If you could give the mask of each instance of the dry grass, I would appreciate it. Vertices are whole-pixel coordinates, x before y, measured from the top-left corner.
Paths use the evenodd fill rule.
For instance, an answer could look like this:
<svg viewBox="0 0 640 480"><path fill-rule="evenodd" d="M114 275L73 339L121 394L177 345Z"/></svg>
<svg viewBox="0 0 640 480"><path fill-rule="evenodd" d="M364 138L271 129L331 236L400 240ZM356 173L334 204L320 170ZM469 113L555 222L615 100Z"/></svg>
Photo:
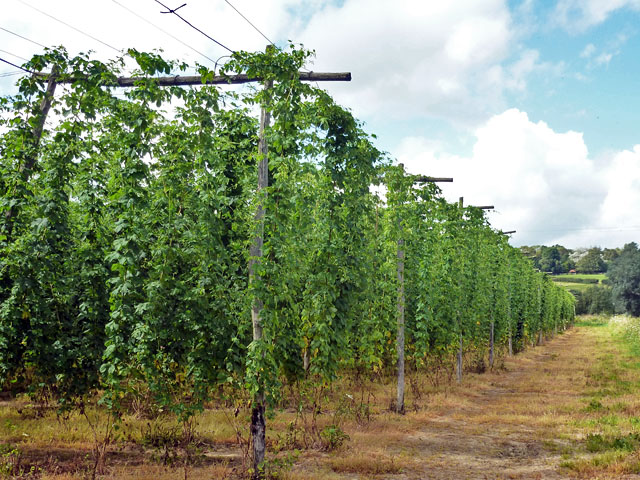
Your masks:
<svg viewBox="0 0 640 480"><path fill-rule="evenodd" d="M368 475L393 474L397 474L402 472L405 462L389 456L375 455L367 455L359 454L357 455L351 455L332 458L329 462L332 470L338 473L346 473Z"/></svg>
<svg viewBox="0 0 640 480"><path fill-rule="evenodd" d="M315 417L307 410L300 416L290 407L268 419L268 441L272 462L271 470L288 480L316 479L399 478L622 478L640 473L640 398L635 393L640 385L640 356L629 349L611 327L581 326L522 354L505 360L501 368L481 374L466 374L460 387L413 374L407 397L407 415L398 415L389 411L396 390L392 378L374 382L355 382L350 377L334 385L320 405L323 413ZM22 472L34 471L43 479L67 480L85 478L91 463L92 432L84 418L74 413L63 420L51 412L37 418L25 398L0 404L0 437L19 451ZM185 478L179 448L174 446L170 462L165 465L167 449L149 444L149 436L178 435L178 425L167 416L154 421L127 416L107 459L106 478L163 480ZM239 478L243 470L243 452L237 441L248 437L248 411L242 409L236 417L232 409L210 408L198 417L196 434L199 441L194 464L187 471L189 478ZM93 410L89 413L103 422L107 420L103 411ZM16 461L0 454L0 466ZM331 439L338 450L325 453Z"/></svg>

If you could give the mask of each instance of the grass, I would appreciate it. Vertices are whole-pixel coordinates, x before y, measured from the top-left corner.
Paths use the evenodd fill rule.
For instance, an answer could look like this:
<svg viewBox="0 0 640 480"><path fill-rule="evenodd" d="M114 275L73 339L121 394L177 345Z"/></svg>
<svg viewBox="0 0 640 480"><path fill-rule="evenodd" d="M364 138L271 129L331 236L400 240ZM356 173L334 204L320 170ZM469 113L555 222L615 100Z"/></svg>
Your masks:
<svg viewBox="0 0 640 480"><path fill-rule="evenodd" d="M596 283L602 283L602 280L606 279L607 277L605 273L601 273L597 274L563 274L551 276L554 281L565 281L570 283L573 280L590 280L595 279L599 281Z"/></svg>
<svg viewBox="0 0 640 480"><path fill-rule="evenodd" d="M560 286L570 291L574 291L582 293L588 289L589 288L594 286L594 284L575 283L565 282L554 280L555 283Z"/></svg>
<svg viewBox="0 0 640 480"><path fill-rule="evenodd" d="M554 275L550 278L558 285L561 286L570 291L582 293L586 291L587 289L596 285L603 285L602 281L606 279L606 274L562 274L558 275ZM579 282L592 281L594 283L581 283Z"/></svg>
<svg viewBox="0 0 640 480"><path fill-rule="evenodd" d="M640 471L640 399L636 394L640 385L640 343L630 331L639 326L632 321L593 316L580 318L574 329L520 355L505 359L500 367L482 374L466 374L460 386L410 371L406 403L407 414L400 416L388 410L396 391L393 377L384 377L375 382L356 382L348 376L325 392L318 417L306 410L299 416L292 404L268 419L268 455L277 477L285 480L367 478L480 478L500 472L504 478L543 478L559 474L579 478L615 478ZM24 397L0 404L0 477L19 463L23 477L33 468L42 479L75 480L86 478L91 462L92 433L84 418L75 413L62 420L49 410L39 417ZM168 464L163 456L165 447L174 449L179 433L178 425L167 414L153 421L132 415L125 417L111 450L104 478L165 480L185 477L179 454ZM249 412L245 405L235 415L233 406L210 405L198 418L196 429L197 446L194 464L186 470L189 478L241 478L245 456L237 440L247 440ZM89 414L104 422L104 411L92 409Z"/></svg>
<svg viewBox="0 0 640 480"><path fill-rule="evenodd" d="M339 456L335 457L330 460L331 469L335 472L340 473L360 474L367 475L396 474L403 472L402 464L404 463L393 457L389 456L373 455L375 456L359 454L360 455Z"/></svg>

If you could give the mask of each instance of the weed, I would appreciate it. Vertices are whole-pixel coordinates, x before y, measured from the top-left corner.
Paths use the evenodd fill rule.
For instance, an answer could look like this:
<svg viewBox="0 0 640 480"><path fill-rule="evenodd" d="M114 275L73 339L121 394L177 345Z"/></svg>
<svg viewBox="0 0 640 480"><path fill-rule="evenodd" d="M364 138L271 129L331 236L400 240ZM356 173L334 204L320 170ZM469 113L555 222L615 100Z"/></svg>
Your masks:
<svg viewBox="0 0 640 480"><path fill-rule="evenodd" d="M606 409L605 408L601 402L597 400L593 399L592 399L589 404L584 410L584 411L589 412L602 411L600 410Z"/></svg>
<svg viewBox="0 0 640 480"><path fill-rule="evenodd" d="M265 460L261 465L260 469L262 476L265 480L279 480L286 477L287 472L289 472L299 457L300 453L297 449L292 452L289 452L285 455ZM251 468L248 472L251 473Z"/></svg>
<svg viewBox="0 0 640 480"><path fill-rule="evenodd" d="M603 452L613 450L632 452L640 445L640 434L632 433L624 436L610 437L599 434L588 434L586 438L586 450L593 453L598 452Z"/></svg>
<svg viewBox="0 0 640 480"><path fill-rule="evenodd" d="M301 448L307 444L305 437L305 430L297 424L298 416L296 420L288 423L284 434L278 434L275 447L276 451L296 449L297 448Z"/></svg>
<svg viewBox="0 0 640 480"><path fill-rule="evenodd" d="M18 448L10 444L2 444L0 447L0 475L4 477L10 477L19 473L20 467L21 453Z"/></svg>
<svg viewBox="0 0 640 480"><path fill-rule="evenodd" d="M167 425L161 422L158 421L154 422L148 422L141 434L140 443L145 446L154 450L152 457L154 461L161 462L164 466L172 465L177 461L178 457L176 449L179 445L181 441L180 434L178 426Z"/></svg>
<svg viewBox="0 0 640 480"><path fill-rule="evenodd" d="M0 478L32 478L40 475L41 469L35 465L27 466L22 464L23 454L19 448L10 444L0 444Z"/></svg>
<svg viewBox="0 0 640 480"><path fill-rule="evenodd" d="M328 451L332 451L338 449L343 446L344 442L350 440L350 438L339 426L335 425L329 425L323 429L320 433L321 438L323 443L323 449Z"/></svg>
<svg viewBox="0 0 640 480"><path fill-rule="evenodd" d="M620 421L620 417L616 415L606 415L598 419L598 423L602 425L612 426L616 426L618 425Z"/></svg>

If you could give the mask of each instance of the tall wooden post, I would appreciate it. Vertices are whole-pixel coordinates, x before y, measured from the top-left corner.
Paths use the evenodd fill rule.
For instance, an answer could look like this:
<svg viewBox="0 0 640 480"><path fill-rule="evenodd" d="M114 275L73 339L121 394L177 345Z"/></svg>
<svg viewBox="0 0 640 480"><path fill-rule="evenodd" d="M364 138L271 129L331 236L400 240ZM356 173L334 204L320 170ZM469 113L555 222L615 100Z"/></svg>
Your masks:
<svg viewBox="0 0 640 480"><path fill-rule="evenodd" d="M405 414L404 396L405 398L405 304L406 306L404 267L405 267L405 242L403 232L403 227L402 218L398 217L398 224L397 255L397 342L396 346L397 352L397 386L396 413ZM413 183L420 183L452 182L454 180L449 177L434 177L419 175L412 175ZM403 164L399 164L403 178L405 174Z"/></svg>
<svg viewBox="0 0 640 480"><path fill-rule="evenodd" d="M405 360L404 356L405 350L405 302L404 279L404 238L398 238L397 263L398 296L397 303L397 372L397 400L396 409L397 413L404 413L404 387L405 381L404 377L405 371ZM400 233L402 229L400 225Z"/></svg>
<svg viewBox="0 0 640 480"><path fill-rule="evenodd" d="M397 390L396 413L404 413L404 395L405 381L404 377L405 371L405 301L404 278L404 266L405 250L403 232L402 218L399 215L398 222L397 259L397 343ZM400 163L401 174L404 176L404 166Z"/></svg>
<svg viewBox="0 0 640 480"><path fill-rule="evenodd" d="M513 339L512 341L513 333L513 328L512 307L511 308L512 302L512 283L513 282L509 281L509 291L508 314L509 323L508 336L508 352L509 356L513 356Z"/></svg>
<svg viewBox="0 0 640 480"><path fill-rule="evenodd" d="M266 137L266 130L270 123L271 116L268 103L269 92L274 84L270 81L266 81L265 88L266 98L262 105L260 118L258 151L259 155L257 192L258 202L254 218L255 222L255 231L253 241L250 247L249 272L249 283L255 282L257 276L256 267L260 262L264 240L264 221L268 182L268 145ZM265 411L265 395L261 387L253 402L250 428L253 446L253 454L254 480L263 478L261 469L264 461L266 448L265 441L266 432ZM263 331L261 321L261 313L264 302L256 295L252 301L252 307L251 312L254 341L262 341Z"/></svg>
<svg viewBox="0 0 640 480"><path fill-rule="evenodd" d="M461 315L459 309L457 312L458 317L459 335L459 346L457 355L456 370L457 383L460 384L462 381L463 357L463 343L462 320ZM460 210L462 211L464 204L463 197L460 197L458 205Z"/></svg>
<svg viewBox="0 0 640 480"><path fill-rule="evenodd" d="M490 337L489 360L489 365L490 369L492 369L494 364L494 344L495 320L495 316L492 312L492 315L490 327Z"/></svg>
<svg viewBox="0 0 640 480"><path fill-rule="evenodd" d="M40 104L40 110L33 122L33 126L31 138L29 144L30 150L27 151L26 159L20 168L20 175L25 183L28 181L37 162L39 146L47 116L52 104L57 84L57 79L59 72L58 66L54 65L47 81L47 88ZM13 229L13 218L17 213L17 208L12 206L5 212L5 217L7 229L7 238L11 237Z"/></svg>

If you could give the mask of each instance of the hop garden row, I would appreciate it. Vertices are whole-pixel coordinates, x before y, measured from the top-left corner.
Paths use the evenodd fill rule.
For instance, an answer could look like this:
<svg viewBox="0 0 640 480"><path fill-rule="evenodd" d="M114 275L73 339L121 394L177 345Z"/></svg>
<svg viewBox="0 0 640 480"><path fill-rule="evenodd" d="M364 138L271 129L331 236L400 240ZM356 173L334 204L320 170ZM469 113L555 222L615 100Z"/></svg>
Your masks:
<svg viewBox="0 0 640 480"><path fill-rule="evenodd" d="M300 82L297 74L310 53L293 47L290 51L235 55L225 68L275 82L269 90L226 91L215 87L160 87L150 77L182 67L154 55L129 52L139 67L140 82L123 92L115 87L115 78L124 66L123 59L105 65L83 56L70 59L62 49L31 60L30 69L57 72L76 80L57 91L40 143L34 140L47 80L36 76L23 77L18 95L2 100L3 115L0 148L0 376L4 383L53 396L64 407L73 409L99 394L108 409L119 413L131 398L148 390L156 403L185 421L219 394L276 405L284 385L303 381L325 386L347 371L365 375L396 368L398 320L404 323L404 351L408 368L425 369L434 358L452 362L458 352L482 358L519 350L543 336L565 328L573 321L574 298L534 269L501 233L492 229L481 210L447 203L433 183L416 187L411 176L393 166L349 112L333 102L326 92ZM267 104L274 120L265 133L269 146L270 184L265 195L257 195L258 129L254 106ZM264 245L253 282L248 282L249 247L260 227L254 216L259 202L264 208ZM262 339L253 340L250 310L259 301Z"/></svg>

